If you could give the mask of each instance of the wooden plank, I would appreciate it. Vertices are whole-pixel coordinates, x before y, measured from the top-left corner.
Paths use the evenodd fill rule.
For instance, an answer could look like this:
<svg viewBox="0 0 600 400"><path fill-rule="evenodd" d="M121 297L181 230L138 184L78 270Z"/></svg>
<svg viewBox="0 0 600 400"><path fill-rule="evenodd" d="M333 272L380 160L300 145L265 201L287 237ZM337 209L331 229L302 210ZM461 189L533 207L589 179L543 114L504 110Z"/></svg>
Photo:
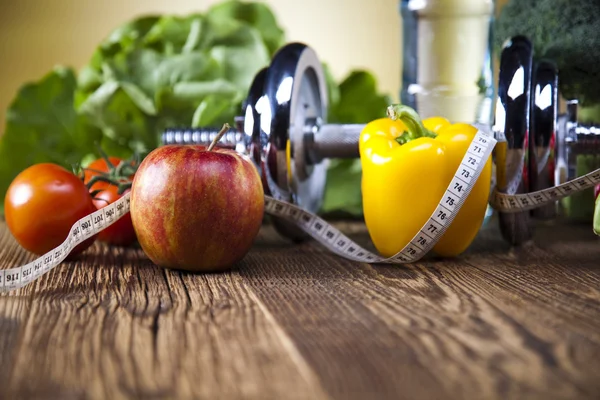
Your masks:
<svg viewBox="0 0 600 400"><path fill-rule="evenodd" d="M32 285L8 296L0 297L0 378L0 398L111 398L257 398L264 399L295 398L326 398L311 370L299 356L288 339L252 298L237 272L205 275L194 275L162 270L152 265L139 250L110 249L96 245L76 262L65 263ZM31 258L18 248L3 226L0 226L0 268L12 267Z"/></svg>
<svg viewBox="0 0 600 400"><path fill-rule="evenodd" d="M241 273L256 294L297 345L302 355L315 369L325 390L334 398L361 398L374 395L383 398L597 398L600 393L600 319L599 294L600 263L591 261L600 259L600 243L590 233L581 235L582 228L573 228L579 233L578 246L588 252L583 256L576 249L559 258L545 239L553 234L547 230L537 234L546 245L543 249L530 245L515 255L493 228L483 232L469 253L454 260L430 260L410 266L372 266L348 262L326 252L316 244L290 245L275 237L270 241L274 244L256 250L256 255ZM364 244L368 239L364 230L353 237ZM590 261L584 268L580 263L585 259Z"/></svg>
<svg viewBox="0 0 600 400"><path fill-rule="evenodd" d="M536 244L518 250L510 249L493 230L484 230L468 253L453 260L432 259L410 266L375 266L346 262L313 243L291 245L269 228L263 229L251 253L232 273L195 275L160 270L149 263L140 250L126 251L97 246L77 262L65 264L29 288L0 299L0 397L121 398L187 397L202 398L524 398L597 398L600 391L600 262L600 242L583 227L561 226L560 236L552 226L539 230ZM0 227L0 269L30 260ZM343 225L343 229L365 244L368 240L363 224Z"/></svg>
<svg viewBox="0 0 600 400"><path fill-rule="evenodd" d="M16 349L21 341L21 324L26 321L30 306L31 299L27 293L23 293L21 297L17 298L13 297L0 297L0 393L5 390L10 378L11 370L10 366L14 364L14 360L17 354ZM32 257L19 250L19 246L12 238L2 221L0 225L0 268L7 268L14 265L22 265L30 261Z"/></svg>

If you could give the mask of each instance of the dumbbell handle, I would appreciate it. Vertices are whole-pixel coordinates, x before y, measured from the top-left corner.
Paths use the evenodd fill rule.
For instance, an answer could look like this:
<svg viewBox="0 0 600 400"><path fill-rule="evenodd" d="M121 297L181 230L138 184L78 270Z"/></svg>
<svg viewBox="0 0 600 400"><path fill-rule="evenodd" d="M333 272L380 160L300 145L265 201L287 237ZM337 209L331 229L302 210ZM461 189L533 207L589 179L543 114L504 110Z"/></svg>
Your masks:
<svg viewBox="0 0 600 400"><path fill-rule="evenodd" d="M189 144L209 146L217 136L220 130L216 128L186 128L180 129L176 128L172 128L164 131L161 137L161 145L182 144ZM232 128L223 135L218 143L219 147L232 148L236 148L237 144L244 142L244 135L235 129Z"/></svg>
<svg viewBox="0 0 600 400"><path fill-rule="evenodd" d="M304 132L305 138L305 147L309 153L308 157L316 162L324 158L359 158L358 139L365 124L324 124L318 130L307 127ZM162 135L162 144L181 144L210 145L219 132L217 128L186 128L182 129L167 129ZM222 136L219 142L220 147L239 149L245 149L246 143L246 134L232 128Z"/></svg>
<svg viewBox="0 0 600 400"><path fill-rule="evenodd" d="M365 125L363 124L326 124L321 126L314 136L314 142L312 149L316 157L320 159L325 158L359 158L359 148L358 143L360 134Z"/></svg>

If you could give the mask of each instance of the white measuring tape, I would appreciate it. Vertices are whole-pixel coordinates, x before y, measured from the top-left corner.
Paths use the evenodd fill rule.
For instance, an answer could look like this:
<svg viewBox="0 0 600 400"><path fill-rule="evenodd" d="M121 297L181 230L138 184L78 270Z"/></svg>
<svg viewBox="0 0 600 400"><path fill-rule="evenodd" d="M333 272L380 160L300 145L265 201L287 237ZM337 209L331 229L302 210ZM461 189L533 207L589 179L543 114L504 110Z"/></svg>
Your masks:
<svg viewBox="0 0 600 400"><path fill-rule="evenodd" d="M396 264L414 262L422 258L440 239L451 224L472 189L496 143L493 137L479 130L473 139L443 197L429 219L402 250L392 257L385 258L366 250L323 219L290 203L265 195L265 212L292 222L332 252L353 261L372 263L389 263ZM128 212L130 205L130 192L117 201L81 219L74 224L67 239L59 246L33 261L23 266L0 271L0 292L12 291L27 285L48 272L61 263L74 247L111 225ZM555 187L526 194L510 195L494 192L491 198L491 204L495 209L505 212L520 212L532 209L590 187L600 182L600 168L586 175Z"/></svg>
<svg viewBox="0 0 600 400"><path fill-rule="evenodd" d="M587 174L557 186L529 193L511 195L494 191L491 197L490 202L493 208L497 210L509 213L523 212L537 208L543 205L560 199L594 186L600 182L600 168Z"/></svg>
<svg viewBox="0 0 600 400"><path fill-rule="evenodd" d="M48 272L61 263L77 245L83 242L114 223L123 216L129 212L130 202L130 193L128 193L113 203L100 209L89 215L77 221L71 228L68 236L62 244L26 265L14 268L4 270L0 270L0 293L14 290L27 285Z"/></svg>

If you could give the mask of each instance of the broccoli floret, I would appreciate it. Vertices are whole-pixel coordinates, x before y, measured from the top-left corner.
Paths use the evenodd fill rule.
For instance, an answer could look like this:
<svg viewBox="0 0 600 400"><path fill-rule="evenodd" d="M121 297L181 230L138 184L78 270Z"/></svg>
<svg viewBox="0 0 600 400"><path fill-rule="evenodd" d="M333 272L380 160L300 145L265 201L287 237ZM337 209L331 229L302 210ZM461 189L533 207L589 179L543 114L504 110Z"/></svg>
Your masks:
<svg viewBox="0 0 600 400"><path fill-rule="evenodd" d="M600 0L510 0L503 8L495 23L494 34L494 45L496 54L500 54L502 45L506 39L519 34L528 37L533 44L535 60L547 59L555 62L559 71L559 90L566 99L578 99L581 105L586 107L600 104Z"/></svg>

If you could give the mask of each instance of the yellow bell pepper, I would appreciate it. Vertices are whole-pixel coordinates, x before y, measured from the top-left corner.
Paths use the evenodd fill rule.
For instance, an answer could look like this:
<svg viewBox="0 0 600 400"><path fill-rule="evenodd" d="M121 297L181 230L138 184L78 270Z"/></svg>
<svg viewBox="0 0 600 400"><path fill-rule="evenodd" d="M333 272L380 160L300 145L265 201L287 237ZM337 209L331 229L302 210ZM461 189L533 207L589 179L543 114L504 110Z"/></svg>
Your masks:
<svg viewBox="0 0 600 400"><path fill-rule="evenodd" d="M389 257L395 254L408 244L434 211L446 190L477 131L476 127L461 123L451 124L446 118L438 117L421 120L414 109L401 105L395 105L390 108L395 119L383 118L375 120L366 125L360 134L359 149L363 172L362 181L363 210L366 225L374 245L383 256ZM483 222L490 192L492 166L490 157L471 192L450 226L432 250L439 255L448 257L460 254L471 244Z"/></svg>

